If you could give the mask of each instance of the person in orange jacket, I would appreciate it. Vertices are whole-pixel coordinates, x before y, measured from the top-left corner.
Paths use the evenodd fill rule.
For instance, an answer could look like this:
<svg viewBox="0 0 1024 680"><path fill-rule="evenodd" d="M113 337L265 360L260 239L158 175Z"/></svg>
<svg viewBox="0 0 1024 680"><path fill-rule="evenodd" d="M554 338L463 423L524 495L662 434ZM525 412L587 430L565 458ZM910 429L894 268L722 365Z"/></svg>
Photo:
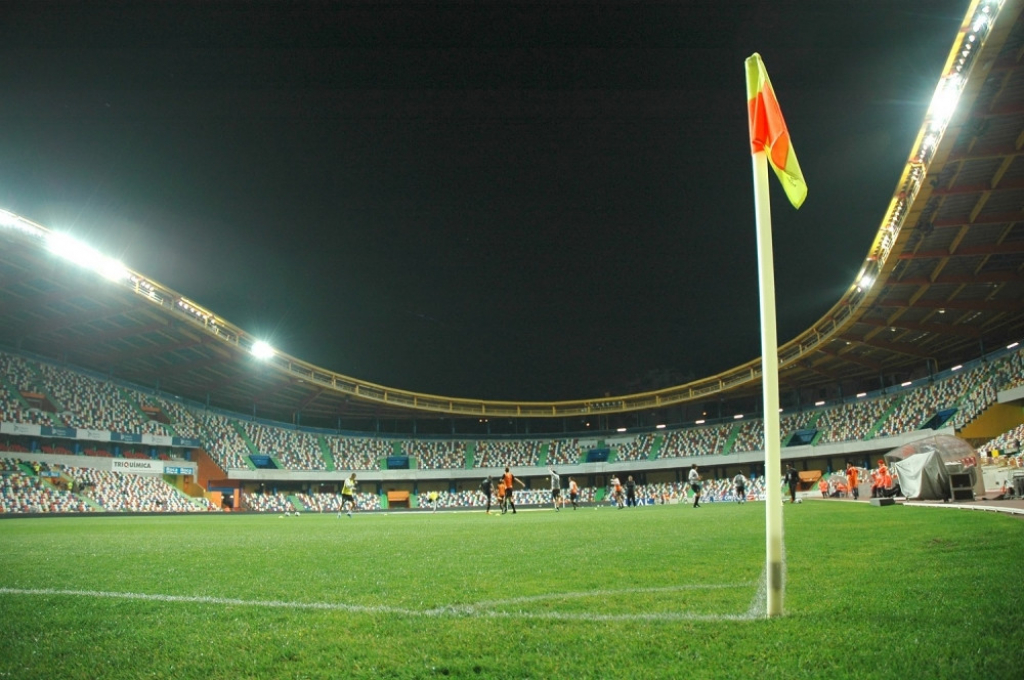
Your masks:
<svg viewBox="0 0 1024 680"><path fill-rule="evenodd" d="M888 467L883 459L878 459L878 469L873 473L874 481L873 479L872 497L884 497L892 485L892 478Z"/></svg>
<svg viewBox="0 0 1024 680"><path fill-rule="evenodd" d="M502 478L504 485L504 495L505 507L503 507L502 514L507 512L508 507L511 507L513 514L516 514L513 497L514 484L518 484L525 489L525 483L516 477L510 472L510 468L506 466Z"/></svg>
<svg viewBox="0 0 1024 680"><path fill-rule="evenodd" d="M851 464L848 464L846 469L847 485L851 496L855 499L859 498L858 484L859 480L859 470Z"/></svg>

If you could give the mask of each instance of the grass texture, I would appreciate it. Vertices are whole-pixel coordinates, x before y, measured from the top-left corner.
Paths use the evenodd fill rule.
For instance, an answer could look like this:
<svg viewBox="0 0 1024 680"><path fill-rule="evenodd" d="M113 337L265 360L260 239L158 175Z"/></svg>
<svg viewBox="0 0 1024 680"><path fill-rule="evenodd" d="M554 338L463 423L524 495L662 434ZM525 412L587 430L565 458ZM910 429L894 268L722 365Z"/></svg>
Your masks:
<svg viewBox="0 0 1024 680"><path fill-rule="evenodd" d="M988 513L819 501L784 507L787 578L784 617L763 618L764 504L657 507L520 512L512 516L444 512L305 516L251 515L18 519L0 521L0 678L533 678L995 678L1024 678L1024 520Z"/></svg>

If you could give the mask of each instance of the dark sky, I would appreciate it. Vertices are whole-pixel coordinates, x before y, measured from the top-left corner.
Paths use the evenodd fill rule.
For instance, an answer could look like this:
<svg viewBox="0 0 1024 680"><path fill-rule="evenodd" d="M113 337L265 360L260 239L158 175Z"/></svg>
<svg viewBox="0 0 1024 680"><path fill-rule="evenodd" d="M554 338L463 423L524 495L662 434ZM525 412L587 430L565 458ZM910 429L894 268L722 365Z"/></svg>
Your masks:
<svg viewBox="0 0 1024 680"><path fill-rule="evenodd" d="M571 399L626 392L711 374L757 357L760 343L750 152L747 138L743 60L756 50L763 55L810 189L802 210L791 209L772 177L780 344L818 320L853 280L888 204L967 6L966 0L905 3L878 1L430 3L44 2L0 4L0 205L52 229L66 230L294 356L357 378L415 391L492 399Z"/></svg>

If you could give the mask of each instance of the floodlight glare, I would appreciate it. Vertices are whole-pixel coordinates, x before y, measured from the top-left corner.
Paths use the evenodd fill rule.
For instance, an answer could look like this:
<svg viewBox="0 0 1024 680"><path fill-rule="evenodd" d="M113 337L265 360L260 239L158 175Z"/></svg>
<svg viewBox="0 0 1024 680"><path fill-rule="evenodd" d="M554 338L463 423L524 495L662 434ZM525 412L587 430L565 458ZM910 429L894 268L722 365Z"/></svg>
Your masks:
<svg viewBox="0 0 1024 680"><path fill-rule="evenodd" d="M112 281L123 281L129 277L129 273L122 263L102 254L95 249L75 239L68 234L58 233L50 233L47 238L47 249L59 256L70 261L75 264L91 270Z"/></svg>
<svg viewBox="0 0 1024 680"><path fill-rule="evenodd" d="M62 233L50 233L47 238L46 246L48 250L64 258L77 263L81 263L80 259L84 251L91 250L86 246L70 236Z"/></svg>
<svg viewBox="0 0 1024 680"><path fill-rule="evenodd" d="M961 91L962 78L956 73L947 78L937 90L932 100L930 108L930 115L933 120L931 128L935 130L942 129L954 113L960 97Z"/></svg>
<svg viewBox="0 0 1024 680"><path fill-rule="evenodd" d="M267 343L261 340L260 340L253 343L251 350L252 355L259 359L271 359L275 354L275 350Z"/></svg>
<svg viewBox="0 0 1024 680"><path fill-rule="evenodd" d="M20 217L8 211L0 209L0 227L5 227L15 229L32 235L39 236L39 230L27 223Z"/></svg>
<svg viewBox="0 0 1024 680"><path fill-rule="evenodd" d="M122 263L116 260L109 258L104 258L98 265L97 270L103 277L115 282L123 281L129 278L129 273Z"/></svg>

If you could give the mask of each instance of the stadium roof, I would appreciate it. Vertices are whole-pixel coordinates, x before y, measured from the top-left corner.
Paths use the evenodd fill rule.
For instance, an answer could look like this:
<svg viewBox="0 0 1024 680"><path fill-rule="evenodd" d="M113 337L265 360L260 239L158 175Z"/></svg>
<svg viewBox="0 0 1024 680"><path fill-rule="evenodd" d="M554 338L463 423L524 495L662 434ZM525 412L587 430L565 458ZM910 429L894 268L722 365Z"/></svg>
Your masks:
<svg viewBox="0 0 1024 680"><path fill-rule="evenodd" d="M889 377L919 373L923 367L947 368L1019 339L1024 329L1024 2L973 2L951 51L932 102L889 206L879 206L880 226L857 279L826 315L804 332L780 346L780 387L784 392L841 383L874 384ZM558 402L503 402L416 393L361 381L279 353L260 359L253 355L257 338L137 271L115 270L113 283L95 272L105 260L95 253L91 265L82 267L56 253L48 229L6 212L0 218L0 344L225 409L280 420L330 426L339 419L372 417L411 418L572 417L660 409L687 403L760 394L759 360L687 384L647 393ZM86 250L73 244L63 251L78 261Z"/></svg>

